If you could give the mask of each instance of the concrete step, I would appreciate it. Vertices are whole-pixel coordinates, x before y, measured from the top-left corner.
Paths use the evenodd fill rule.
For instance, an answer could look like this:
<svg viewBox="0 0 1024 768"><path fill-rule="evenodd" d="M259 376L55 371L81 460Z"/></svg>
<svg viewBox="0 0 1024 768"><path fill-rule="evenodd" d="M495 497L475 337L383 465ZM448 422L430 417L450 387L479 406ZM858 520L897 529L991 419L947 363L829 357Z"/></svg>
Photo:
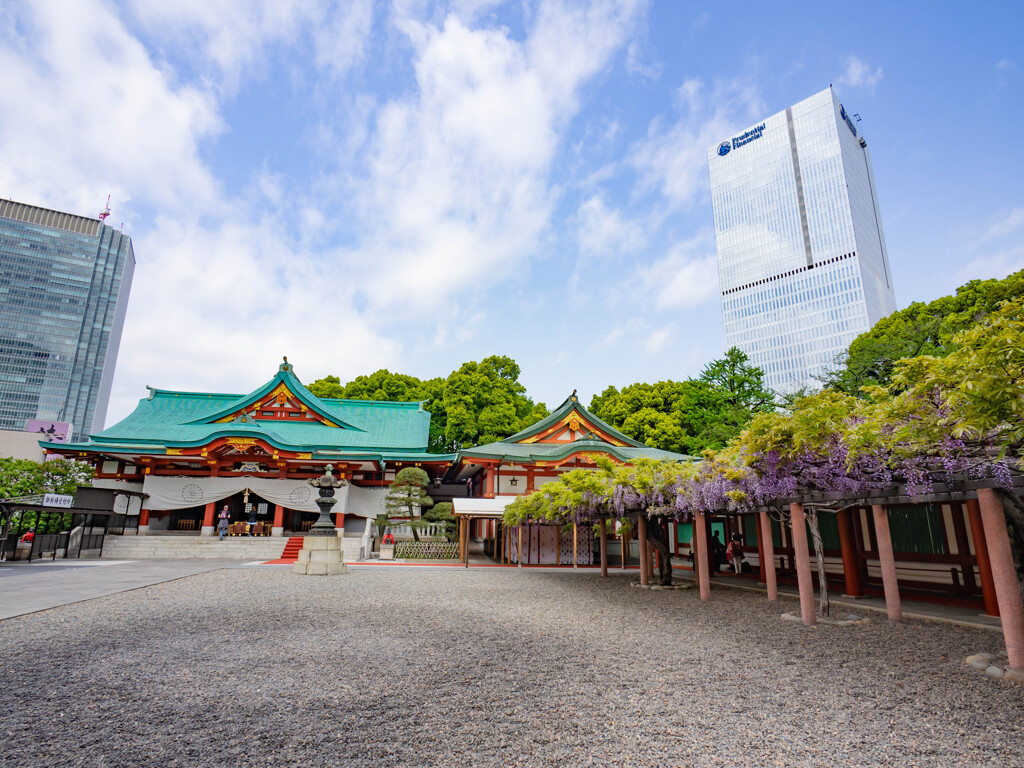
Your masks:
<svg viewBox="0 0 1024 768"><path fill-rule="evenodd" d="M288 539L274 537L250 539L246 537L233 537L220 541L215 537L202 537L160 536L155 535L140 537L107 536L104 542L104 557L132 559L172 559L221 558L245 560L277 559L280 555Z"/></svg>

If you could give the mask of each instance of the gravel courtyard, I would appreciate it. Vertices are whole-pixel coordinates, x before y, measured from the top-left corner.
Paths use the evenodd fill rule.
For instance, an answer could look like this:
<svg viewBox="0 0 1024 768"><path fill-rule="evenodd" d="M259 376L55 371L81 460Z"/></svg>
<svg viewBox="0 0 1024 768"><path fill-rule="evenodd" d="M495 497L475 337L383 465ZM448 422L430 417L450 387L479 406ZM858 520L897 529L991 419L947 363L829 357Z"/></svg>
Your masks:
<svg viewBox="0 0 1024 768"><path fill-rule="evenodd" d="M760 595L737 590L715 589L713 602L702 606L695 591L651 591L629 588L634 577L508 571L412 568L356 571L336 578L300 577L283 570L222 570L0 622L0 761L7 766L634 766L1024 766L1024 685L992 680L963 665L965 655L1002 648L996 633L935 624L890 625L876 617L869 626L808 628L778 619L780 611L796 609L794 600L773 607Z"/></svg>

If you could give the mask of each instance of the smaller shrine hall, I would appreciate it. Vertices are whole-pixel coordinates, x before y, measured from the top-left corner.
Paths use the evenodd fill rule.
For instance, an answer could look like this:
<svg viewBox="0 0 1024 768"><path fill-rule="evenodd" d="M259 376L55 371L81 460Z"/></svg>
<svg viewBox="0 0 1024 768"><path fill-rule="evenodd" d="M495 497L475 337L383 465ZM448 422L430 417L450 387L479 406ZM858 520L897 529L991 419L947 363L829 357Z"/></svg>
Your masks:
<svg viewBox="0 0 1024 768"><path fill-rule="evenodd" d="M470 488L469 499L453 499L455 515L460 521L461 555L467 557L470 539L481 540L485 551L501 561L531 564L592 564L594 540L589 531L576 530L568 535L563 534L559 526L531 524L504 535L501 520L506 505L519 495L530 493L567 471L580 468L595 469L597 458L605 458L617 464L630 464L641 458L691 462L693 457L650 447L630 438L585 409L574 393L544 419L501 441L461 450L456 456L446 477L448 482L466 482Z"/></svg>
<svg viewBox="0 0 1024 768"><path fill-rule="evenodd" d="M94 486L138 491L147 495L138 517L138 533L191 530L212 536L219 510L227 503L230 523L254 521L257 534L278 536L306 531L319 515L308 479L322 475L328 463L347 484L339 489L335 510L338 529L362 532L368 519L381 514L381 501L397 471L408 466L422 467L432 478L441 479L455 455L427 454L430 416L421 403L318 398L299 381L286 357L274 378L247 395L171 391L151 388L129 417L80 443L41 443L45 451L88 462L95 468Z"/></svg>

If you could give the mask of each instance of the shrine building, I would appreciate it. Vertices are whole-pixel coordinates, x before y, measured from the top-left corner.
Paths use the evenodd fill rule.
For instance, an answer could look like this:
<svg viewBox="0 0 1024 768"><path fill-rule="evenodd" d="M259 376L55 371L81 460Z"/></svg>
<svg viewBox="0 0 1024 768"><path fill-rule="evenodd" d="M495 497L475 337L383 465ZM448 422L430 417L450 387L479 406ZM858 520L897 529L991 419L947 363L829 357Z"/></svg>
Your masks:
<svg viewBox="0 0 1024 768"><path fill-rule="evenodd" d="M427 454L430 415L419 402L391 402L318 398L300 382L286 358L274 378L247 395L167 391L153 388L126 419L78 443L40 443L45 451L90 463L95 468L94 486L138 491L148 495L138 516L138 534L191 530L212 536L218 511L227 503L231 522L247 521L254 512L262 532L276 536L306 531L318 516L314 490L305 481L323 474L328 463L338 477L349 481L337 492L336 527L358 533L383 510L381 502L398 469L420 466L437 482L448 470L455 455Z"/></svg>
<svg viewBox="0 0 1024 768"><path fill-rule="evenodd" d="M675 461L693 461L692 457L647 446L627 436L585 409L574 393L546 418L503 440L459 451L446 477L449 482L466 482L470 489L469 498L453 498L454 512L459 521L464 557L469 539L481 542L486 553L503 562L519 562L536 565L555 564L593 565L593 537L589 530L563 534L557 525L531 524L526 527L520 558L519 536L503 536L501 520L506 506L517 496L533 492L564 472L579 468L596 469L599 457L617 464L630 464L641 458Z"/></svg>

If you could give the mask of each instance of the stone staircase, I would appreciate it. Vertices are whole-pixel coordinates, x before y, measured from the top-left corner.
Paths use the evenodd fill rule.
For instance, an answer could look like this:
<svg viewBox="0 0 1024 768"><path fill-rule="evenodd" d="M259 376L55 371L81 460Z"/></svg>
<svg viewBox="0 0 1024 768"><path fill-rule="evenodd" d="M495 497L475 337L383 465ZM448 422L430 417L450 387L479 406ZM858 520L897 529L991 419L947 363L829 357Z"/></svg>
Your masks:
<svg viewBox="0 0 1024 768"><path fill-rule="evenodd" d="M226 537L222 542L216 537L169 535L122 536L118 535L109 535L104 538L103 555L104 559L201 559L216 558L249 561L265 561L281 559L290 538L281 537ZM345 562L358 561L361 540L359 535L342 537L342 546Z"/></svg>

